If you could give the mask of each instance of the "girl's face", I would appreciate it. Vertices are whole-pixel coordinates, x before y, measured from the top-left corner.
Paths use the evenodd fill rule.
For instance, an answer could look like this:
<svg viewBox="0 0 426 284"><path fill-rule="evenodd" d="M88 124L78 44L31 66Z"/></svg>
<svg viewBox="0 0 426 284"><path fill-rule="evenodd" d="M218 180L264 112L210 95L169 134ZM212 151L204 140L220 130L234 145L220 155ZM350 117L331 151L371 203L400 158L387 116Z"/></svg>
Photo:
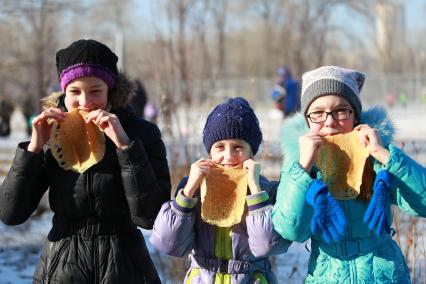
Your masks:
<svg viewBox="0 0 426 284"><path fill-rule="evenodd" d="M347 100L340 96L336 95L325 95L314 100L307 111L307 115L310 115L312 119L316 116L318 121L326 119L325 121L316 123L312 122L310 118L307 118L310 129L321 136L324 136L347 133L352 131L356 122L353 108ZM323 119L318 119L321 115ZM324 112L330 113L326 115Z"/></svg>
<svg viewBox="0 0 426 284"><path fill-rule="evenodd" d="M106 83L101 79L96 77L83 77L75 80L68 84L65 91L65 105L69 111L77 108L78 109L88 112L93 110L100 109L105 110L108 105L108 87Z"/></svg>
<svg viewBox="0 0 426 284"><path fill-rule="evenodd" d="M237 139L226 139L218 141L212 145L210 152L211 159L216 163L221 165L225 167L242 167L244 161L252 157L252 152L251 147L248 143L243 140Z"/></svg>

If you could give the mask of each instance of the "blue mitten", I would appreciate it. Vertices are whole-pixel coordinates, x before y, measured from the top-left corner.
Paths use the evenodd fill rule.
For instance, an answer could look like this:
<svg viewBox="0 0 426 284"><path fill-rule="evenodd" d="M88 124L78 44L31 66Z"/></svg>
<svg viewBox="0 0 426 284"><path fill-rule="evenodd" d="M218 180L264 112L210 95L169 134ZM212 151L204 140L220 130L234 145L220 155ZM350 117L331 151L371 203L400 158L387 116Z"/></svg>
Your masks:
<svg viewBox="0 0 426 284"><path fill-rule="evenodd" d="M344 232L346 221L344 213L337 202L329 192L326 184L321 181L316 180L308 189L306 196L306 202L314 208L314 214L311 223L311 231L314 235L321 231L323 239L327 243L331 243L332 241L339 241Z"/></svg>
<svg viewBox="0 0 426 284"><path fill-rule="evenodd" d="M390 235L390 225L388 221L388 217L389 199L391 184L391 176L387 170L381 170L377 175L374 182L373 195L363 219L364 223L368 223L368 228L372 231L376 230L377 235L381 236L385 230Z"/></svg>

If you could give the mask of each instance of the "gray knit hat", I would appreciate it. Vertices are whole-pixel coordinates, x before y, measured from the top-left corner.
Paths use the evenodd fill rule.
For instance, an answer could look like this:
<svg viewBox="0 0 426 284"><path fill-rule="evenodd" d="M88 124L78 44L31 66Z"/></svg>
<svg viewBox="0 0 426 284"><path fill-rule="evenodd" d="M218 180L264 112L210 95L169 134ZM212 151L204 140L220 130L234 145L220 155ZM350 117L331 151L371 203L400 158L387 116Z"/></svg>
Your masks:
<svg viewBox="0 0 426 284"><path fill-rule="evenodd" d="M319 97L332 94L341 96L347 100L352 106L354 109L355 115L359 120L362 109L361 102L359 96L365 80L365 74L361 73L357 71L336 66L325 66L303 73L302 79L301 108L305 115L311 103Z"/></svg>

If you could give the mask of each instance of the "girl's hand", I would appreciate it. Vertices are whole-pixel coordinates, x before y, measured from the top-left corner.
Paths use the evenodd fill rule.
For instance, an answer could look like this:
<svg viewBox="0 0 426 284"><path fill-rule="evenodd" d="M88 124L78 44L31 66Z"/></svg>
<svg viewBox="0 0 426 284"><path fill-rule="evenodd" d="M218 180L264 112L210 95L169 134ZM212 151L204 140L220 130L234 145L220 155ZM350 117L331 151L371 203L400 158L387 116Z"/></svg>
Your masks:
<svg viewBox="0 0 426 284"><path fill-rule="evenodd" d="M255 194L261 191L259 183L259 178L261 170L261 164L251 159L249 159L243 162L243 169L247 169L248 171L247 175L248 177L248 184L250 191L251 194Z"/></svg>
<svg viewBox="0 0 426 284"><path fill-rule="evenodd" d="M32 130L31 139L29 144L27 150L31 152L38 153L42 150L43 146L49 141L50 137L50 132L52 125L47 122L49 118L53 119L57 121L63 121L65 117L66 113L60 109L55 107L51 107L43 111L37 116L33 118L32 123Z"/></svg>
<svg viewBox="0 0 426 284"><path fill-rule="evenodd" d="M123 128L117 116L104 110L99 109L89 112L85 118L86 123L93 121L97 126L101 128L108 137L113 141L117 148L121 149L125 149L129 144L130 140Z"/></svg>
<svg viewBox="0 0 426 284"><path fill-rule="evenodd" d="M390 154L388 150L383 147L379 136L376 130L372 128L366 124L360 124L353 129L358 131L361 144L366 147L367 147L370 155L381 163L386 165Z"/></svg>
<svg viewBox="0 0 426 284"><path fill-rule="evenodd" d="M209 159L202 158L192 164L191 167L189 176L188 181L186 185L183 190L183 194L187 197L192 198L195 194L199 187L203 177L207 176L209 172L211 167L215 167L215 165L213 161Z"/></svg>
<svg viewBox="0 0 426 284"><path fill-rule="evenodd" d="M319 148L323 143L322 137L313 131L310 131L304 135L299 137L299 152L300 150L299 164L304 168L307 173L310 173L317 154Z"/></svg>

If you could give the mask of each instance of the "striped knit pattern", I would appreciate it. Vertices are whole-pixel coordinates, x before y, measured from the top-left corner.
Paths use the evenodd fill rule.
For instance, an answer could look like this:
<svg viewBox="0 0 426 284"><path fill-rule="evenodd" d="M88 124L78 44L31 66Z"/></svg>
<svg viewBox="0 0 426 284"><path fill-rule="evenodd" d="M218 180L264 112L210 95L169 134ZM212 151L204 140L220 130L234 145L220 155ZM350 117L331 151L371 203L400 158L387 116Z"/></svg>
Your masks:
<svg viewBox="0 0 426 284"><path fill-rule="evenodd" d="M259 193L247 196L246 199L249 211L255 210L266 206L271 204L269 200L269 196L267 192L265 191L264 191L259 192Z"/></svg>
<svg viewBox="0 0 426 284"><path fill-rule="evenodd" d="M173 206L178 210L182 212L187 213L192 212L198 200L198 198L189 198L183 195L183 194L182 190L180 190L176 197L176 198L173 202Z"/></svg>

